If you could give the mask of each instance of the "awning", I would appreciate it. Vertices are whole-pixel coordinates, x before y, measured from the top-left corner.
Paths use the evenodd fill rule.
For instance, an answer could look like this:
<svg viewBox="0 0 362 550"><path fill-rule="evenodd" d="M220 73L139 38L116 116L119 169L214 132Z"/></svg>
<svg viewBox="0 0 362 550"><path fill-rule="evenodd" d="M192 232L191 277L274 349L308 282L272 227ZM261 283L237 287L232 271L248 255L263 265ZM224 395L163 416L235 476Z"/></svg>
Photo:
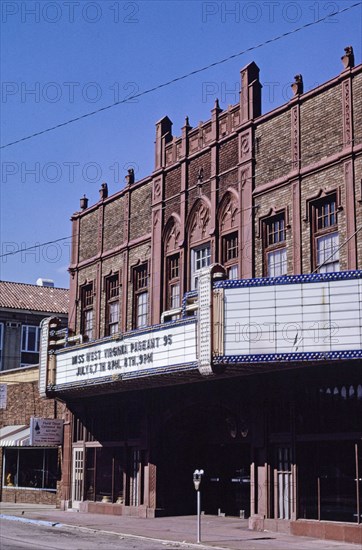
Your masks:
<svg viewBox="0 0 362 550"><path fill-rule="evenodd" d="M30 427L26 425L10 425L4 427L0 429L0 447L10 447L29 446L30 440Z"/></svg>

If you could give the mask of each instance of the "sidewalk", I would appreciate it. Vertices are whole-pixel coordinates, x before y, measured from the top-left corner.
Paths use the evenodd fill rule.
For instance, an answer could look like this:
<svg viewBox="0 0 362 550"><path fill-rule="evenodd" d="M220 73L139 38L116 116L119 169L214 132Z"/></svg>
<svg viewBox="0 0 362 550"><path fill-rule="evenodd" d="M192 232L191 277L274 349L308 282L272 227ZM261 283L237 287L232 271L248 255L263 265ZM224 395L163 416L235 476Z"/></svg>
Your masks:
<svg viewBox="0 0 362 550"><path fill-rule="evenodd" d="M26 504L0 503L0 520L17 517L34 521L45 521L51 524L60 524L68 526L159 540L164 541L196 543L196 516L187 516L147 519L123 516L116 516L68 511L60 511L53 506ZM266 548L270 550L315 550L319 549L328 550L357 550L361 546L334 541L328 541L304 537L299 537L266 531L262 532L249 531L247 521L236 518L209 516L204 515L201 521L201 538L202 542L199 546L205 545L219 548L235 550L256 550Z"/></svg>

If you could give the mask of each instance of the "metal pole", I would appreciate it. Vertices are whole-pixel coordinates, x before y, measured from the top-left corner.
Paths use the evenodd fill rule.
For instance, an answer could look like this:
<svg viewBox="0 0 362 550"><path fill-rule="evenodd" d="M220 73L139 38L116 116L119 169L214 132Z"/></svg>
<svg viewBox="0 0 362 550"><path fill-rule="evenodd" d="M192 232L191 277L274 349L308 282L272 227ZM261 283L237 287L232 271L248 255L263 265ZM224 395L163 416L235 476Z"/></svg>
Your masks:
<svg viewBox="0 0 362 550"><path fill-rule="evenodd" d="M200 543L201 541L201 499L200 490L198 490L197 493L197 543Z"/></svg>

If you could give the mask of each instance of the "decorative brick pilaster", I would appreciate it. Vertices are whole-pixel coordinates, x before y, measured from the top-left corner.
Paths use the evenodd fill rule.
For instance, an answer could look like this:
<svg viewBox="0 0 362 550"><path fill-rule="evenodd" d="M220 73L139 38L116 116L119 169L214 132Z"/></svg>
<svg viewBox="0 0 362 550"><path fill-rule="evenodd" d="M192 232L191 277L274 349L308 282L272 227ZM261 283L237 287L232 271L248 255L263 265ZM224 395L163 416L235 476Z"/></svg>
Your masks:
<svg viewBox="0 0 362 550"><path fill-rule="evenodd" d="M151 310L150 322L152 325L160 323L162 294L161 293L162 275L162 203L153 208L152 215L152 233L151 244L152 248L151 265L150 296L150 312Z"/></svg>
<svg viewBox="0 0 362 550"><path fill-rule="evenodd" d="M300 156L301 158L300 149L300 108L299 104L292 106L291 113L291 149L292 167L292 171L300 170Z"/></svg>
<svg viewBox="0 0 362 550"><path fill-rule="evenodd" d="M301 211L300 188L300 179L292 182L292 231L293 237L292 244L293 248L292 252L293 256L293 274L299 274L302 272L301 257L301 244L302 246L301 237Z"/></svg>
<svg viewBox="0 0 362 550"><path fill-rule="evenodd" d="M353 146L353 135L352 112L352 104L351 83L351 79L349 78L342 82L342 96L343 118L343 144L345 148Z"/></svg>
<svg viewBox="0 0 362 550"><path fill-rule="evenodd" d="M71 252L70 279L69 303L68 322L69 331L76 332L77 327L76 326L77 310L76 306L78 283L78 271L76 267L78 262L79 256L79 244L80 222L80 217L71 217L72 225L72 231Z"/></svg>
<svg viewBox="0 0 362 550"><path fill-rule="evenodd" d="M347 269L352 270L357 269L357 251L356 224L355 199L354 181L353 168L354 168L352 160L347 160L344 164L344 180L345 186L346 208L346 238L348 239L347 246Z"/></svg>
<svg viewBox="0 0 362 550"><path fill-rule="evenodd" d="M239 136L239 163L241 163L239 170L239 191L241 212L240 213L240 242L239 265L239 271L242 278L251 278L253 274L254 257L253 236L254 232L253 225L253 156L252 127L247 130L242 132Z"/></svg>

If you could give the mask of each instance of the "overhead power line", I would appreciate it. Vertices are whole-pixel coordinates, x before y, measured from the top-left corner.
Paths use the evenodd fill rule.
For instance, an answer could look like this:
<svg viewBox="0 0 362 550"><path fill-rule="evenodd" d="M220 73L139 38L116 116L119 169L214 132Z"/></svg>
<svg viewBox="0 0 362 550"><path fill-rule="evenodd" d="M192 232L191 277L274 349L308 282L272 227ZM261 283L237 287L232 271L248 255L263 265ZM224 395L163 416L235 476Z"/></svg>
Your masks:
<svg viewBox="0 0 362 550"><path fill-rule="evenodd" d="M56 125L8 143L1 146L0 149L7 148L19 143L66 126L110 109L118 105L123 104L132 100L146 95L181 81L219 65L223 64L244 54L250 52L287 37L304 29L320 23L336 15L338 15L362 5L362 1L336 11L318 19L310 22L253 46L252 46L230 56L189 72L185 74L128 97L124 99L105 106L93 111L84 114Z"/></svg>

